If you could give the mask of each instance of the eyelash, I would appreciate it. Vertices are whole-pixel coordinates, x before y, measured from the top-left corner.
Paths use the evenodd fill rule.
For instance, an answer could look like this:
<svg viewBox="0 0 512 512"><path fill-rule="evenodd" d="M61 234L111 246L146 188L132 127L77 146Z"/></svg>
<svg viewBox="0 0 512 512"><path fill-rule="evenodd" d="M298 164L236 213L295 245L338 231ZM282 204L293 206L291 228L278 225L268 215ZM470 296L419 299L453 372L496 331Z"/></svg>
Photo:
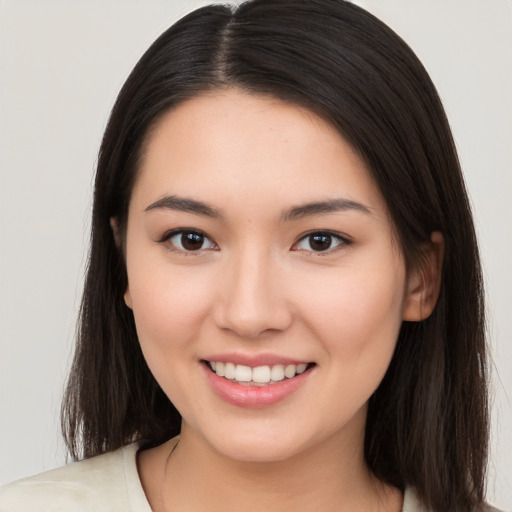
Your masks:
<svg viewBox="0 0 512 512"><path fill-rule="evenodd" d="M327 237L332 241L336 240L338 243L333 247L331 247L326 250L315 251L314 249L310 249L298 248L293 250L303 250L315 255L316 256L321 256L328 255L352 244L351 240L339 233L327 230L319 230L315 231L312 231L302 235L300 239L293 245L292 249L299 246L299 244L310 239L309 243L309 247L311 247L311 238L315 236L318 237Z"/></svg>
<svg viewBox="0 0 512 512"><path fill-rule="evenodd" d="M213 250L218 249L218 246L202 231L190 228L180 228L165 233L158 242L167 244L170 250L182 253L182 254L191 255L195 253L199 253L205 250ZM203 238L202 243L203 245L205 241L209 241L212 247L205 248L201 247L197 249L187 249L182 245L184 235L195 236ZM180 242L182 246L181 248L176 246L172 241L173 238L180 236L181 234L181 238Z"/></svg>
<svg viewBox="0 0 512 512"><path fill-rule="evenodd" d="M210 239L203 231L191 228L178 228L165 233L157 242L168 244L169 249L187 255L192 255L195 253L199 253L205 250L219 250L217 244ZM318 230L309 232L301 236L298 241L293 244L292 250L297 251L305 251L317 256L321 256L333 253L343 247L351 245L352 241L339 233L326 230ZM337 240L337 244L324 250L314 250L311 245L311 238L315 236L328 238L329 242ZM201 247L194 249L186 249L183 245L183 239L184 235L200 237L202 242ZM172 242L172 239L181 235L179 242L182 247L176 247L176 242ZM310 239L308 248L299 247L300 244ZM208 240L210 247L203 248L202 246Z"/></svg>

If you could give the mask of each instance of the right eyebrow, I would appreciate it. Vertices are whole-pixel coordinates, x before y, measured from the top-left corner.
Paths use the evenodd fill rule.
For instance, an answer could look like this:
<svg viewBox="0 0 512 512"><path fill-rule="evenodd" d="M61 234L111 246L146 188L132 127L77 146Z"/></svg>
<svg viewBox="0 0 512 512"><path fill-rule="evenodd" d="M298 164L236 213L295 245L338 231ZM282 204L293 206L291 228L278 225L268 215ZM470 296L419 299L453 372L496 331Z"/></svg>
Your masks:
<svg viewBox="0 0 512 512"><path fill-rule="evenodd" d="M148 206L145 210L145 212L161 209L165 209L186 212L218 219L223 217L220 211L209 205L203 202L199 201L193 199L175 195L166 195Z"/></svg>

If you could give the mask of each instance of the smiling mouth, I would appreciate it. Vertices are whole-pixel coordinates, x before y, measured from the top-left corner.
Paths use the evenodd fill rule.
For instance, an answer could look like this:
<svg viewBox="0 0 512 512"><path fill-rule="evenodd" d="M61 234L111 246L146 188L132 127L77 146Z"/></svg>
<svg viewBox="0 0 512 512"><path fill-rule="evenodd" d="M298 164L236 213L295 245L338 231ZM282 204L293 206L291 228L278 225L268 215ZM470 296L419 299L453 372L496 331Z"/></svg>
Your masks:
<svg viewBox="0 0 512 512"><path fill-rule="evenodd" d="M284 365L279 364L270 366L263 366L251 367L243 365L237 365L231 362L213 361L206 360L202 362L214 373L218 376L235 383L248 386L265 386L275 384L284 380L289 380L303 373L313 367L315 363L304 363L296 365L292 364Z"/></svg>

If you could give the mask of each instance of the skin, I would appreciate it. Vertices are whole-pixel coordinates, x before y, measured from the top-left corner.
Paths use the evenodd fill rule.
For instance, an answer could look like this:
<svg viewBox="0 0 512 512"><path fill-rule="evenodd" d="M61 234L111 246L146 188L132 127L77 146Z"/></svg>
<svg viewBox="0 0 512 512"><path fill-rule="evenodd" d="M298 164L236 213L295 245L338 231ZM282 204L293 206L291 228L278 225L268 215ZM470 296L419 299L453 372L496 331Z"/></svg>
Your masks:
<svg viewBox="0 0 512 512"><path fill-rule="evenodd" d="M425 267L407 271L383 198L360 158L331 125L304 109L270 98L229 89L190 99L165 115L151 134L131 198L124 246L129 284L125 294L126 305L133 310L141 346L151 372L183 416L182 436L171 458L167 457L176 440L139 454L139 474L148 499L154 511L245 510L400 511L402 499L400 491L375 481L364 463L363 446L367 401L382 380L392 356L402 320L420 320L431 313L437 296L442 255L442 237L435 233L425 252ZM203 360L220 353L252 355L269 354L315 363L301 387L277 403L263 408L244 408L227 403L213 391L205 376ZM341 198L363 206L287 218L285 213L301 205ZM172 195L206 203L219 214L214 216L162 206L161 199ZM180 244L181 236L164 236L179 228L195 229L207 234L201 249L187 252ZM336 232L326 250L314 251L308 234L321 231Z"/></svg>

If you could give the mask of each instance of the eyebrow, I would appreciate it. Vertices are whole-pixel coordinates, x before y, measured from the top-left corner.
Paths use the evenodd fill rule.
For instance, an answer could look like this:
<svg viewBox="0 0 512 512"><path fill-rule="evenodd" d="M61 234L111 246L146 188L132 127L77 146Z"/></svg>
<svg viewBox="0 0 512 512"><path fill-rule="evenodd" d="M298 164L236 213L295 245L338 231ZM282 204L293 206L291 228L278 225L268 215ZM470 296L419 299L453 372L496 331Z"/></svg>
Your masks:
<svg viewBox="0 0 512 512"><path fill-rule="evenodd" d="M282 213L281 220L286 221L290 221L312 216L343 211L357 211L368 215L372 215L371 208L359 202L344 198L334 198L329 200L313 202L293 207ZM160 209L166 209L191 213L212 218L219 219L224 218L219 210L201 201L175 195L169 195L161 198L148 206L145 210L147 212Z"/></svg>
<svg viewBox="0 0 512 512"><path fill-rule="evenodd" d="M282 214L282 220L286 221L295 220L307 217L323 214L354 210L368 215L372 215L372 209L359 202L343 198L336 198L324 201L313 202L293 207Z"/></svg>
<svg viewBox="0 0 512 512"><path fill-rule="evenodd" d="M165 196L148 206L145 210L147 212L159 209L166 209L187 212L213 218L221 218L222 216L219 210L203 202L192 199L173 195Z"/></svg>

